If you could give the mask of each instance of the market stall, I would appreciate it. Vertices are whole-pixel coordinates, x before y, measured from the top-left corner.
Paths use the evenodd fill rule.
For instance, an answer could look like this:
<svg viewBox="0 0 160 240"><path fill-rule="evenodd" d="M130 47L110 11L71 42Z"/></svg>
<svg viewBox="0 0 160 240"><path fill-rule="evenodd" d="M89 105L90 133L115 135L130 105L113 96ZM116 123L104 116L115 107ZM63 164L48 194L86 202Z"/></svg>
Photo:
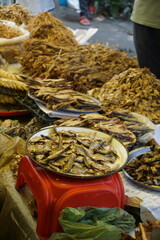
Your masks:
<svg viewBox="0 0 160 240"><path fill-rule="evenodd" d="M72 210L80 221L79 207L92 207L98 210L107 209L121 211L123 226L114 227L120 219L112 219L113 226L107 230L108 219L99 219L95 222L88 222L82 218L82 223L93 229L95 223L99 228L97 239L112 238L116 240L123 239L148 239L145 226L141 223L135 237L130 233L135 227L135 222L150 221L150 227L149 234L152 235L152 229L159 229L159 191L160 181L159 176L160 142L159 135L160 113L160 81L147 69L139 69L136 58L128 57L127 53L123 52L100 43L81 45L76 39L72 31L66 27L50 13L44 11L32 17L29 11L18 4L12 4L0 8L0 25L1 29L0 48L1 57L0 62L0 114L1 118L0 137L0 223L4 230L0 232L0 239L12 239L11 233L13 230L17 240L26 239L73 239L74 232L65 225L69 219L63 219L65 210L70 217ZM129 217L130 224L127 228L125 223ZM87 209L82 209L83 213L90 214ZM105 235L98 238L100 231ZM74 225L78 227L75 216ZM103 225L103 232L100 227L99 222ZM109 214L116 216L117 212Z"/></svg>

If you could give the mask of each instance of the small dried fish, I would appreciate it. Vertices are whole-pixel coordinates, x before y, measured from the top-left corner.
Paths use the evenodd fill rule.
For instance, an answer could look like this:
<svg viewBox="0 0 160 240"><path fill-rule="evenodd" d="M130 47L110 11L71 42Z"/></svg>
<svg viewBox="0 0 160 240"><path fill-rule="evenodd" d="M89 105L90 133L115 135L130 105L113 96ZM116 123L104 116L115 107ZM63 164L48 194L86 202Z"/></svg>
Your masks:
<svg viewBox="0 0 160 240"><path fill-rule="evenodd" d="M155 121L159 121L160 117L160 81L146 68L130 68L114 76L111 80L106 83L100 88L95 88L89 91L88 94L93 97L97 98L102 104L102 108L105 112L126 110L139 113L147 117L151 120Z"/></svg>
<svg viewBox="0 0 160 240"><path fill-rule="evenodd" d="M127 164L126 165L124 169L133 179L139 181L139 182L147 185L151 185L160 186L160 146L156 145L151 148L151 151L148 152L138 157L134 160Z"/></svg>
<svg viewBox="0 0 160 240"><path fill-rule="evenodd" d="M29 155L33 158L40 164L57 172L64 173L75 174L87 176L101 175L105 174L119 166L117 161L119 160L119 156L114 148L111 143L112 137L108 139L104 138L99 138L95 136L95 132L91 133L82 132L66 131L58 131L50 134L50 136L40 136L31 138L28 143L28 147ZM49 144L46 143L49 141ZM94 141L95 145L93 146Z"/></svg>

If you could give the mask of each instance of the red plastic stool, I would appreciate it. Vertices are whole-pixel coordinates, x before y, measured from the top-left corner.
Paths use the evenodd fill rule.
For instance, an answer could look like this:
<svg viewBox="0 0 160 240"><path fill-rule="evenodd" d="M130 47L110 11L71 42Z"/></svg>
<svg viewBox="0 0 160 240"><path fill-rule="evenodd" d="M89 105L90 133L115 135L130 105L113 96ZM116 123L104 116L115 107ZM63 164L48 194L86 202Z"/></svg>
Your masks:
<svg viewBox="0 0 160 240"><path fill-rule="evenodd" d="M62 231L62 230L59 224L58 219L61 210L66 207L79 207L84 206L107 207L119 207L123 208L125 199L124 190L123 184L119 174L117 173L108 176L92 179L75 179L61 176L47 171L36 164L27 156L23 156L21 160L19 165L17 182L15 186L17 190L21 187L27 184L33 195L36 201L38 210L37 226L36 229L38 236L42 239L50 236L54 232Z"/></svg>

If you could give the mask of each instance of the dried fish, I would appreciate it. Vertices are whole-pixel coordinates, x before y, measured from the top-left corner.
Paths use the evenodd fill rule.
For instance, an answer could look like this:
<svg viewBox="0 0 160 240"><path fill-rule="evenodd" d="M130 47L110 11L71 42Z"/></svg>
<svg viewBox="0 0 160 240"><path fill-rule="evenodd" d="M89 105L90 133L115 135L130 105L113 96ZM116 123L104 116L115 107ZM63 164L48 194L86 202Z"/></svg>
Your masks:
<svg viewBox="0 0 160 240"><path fill-rule="evenodd" d="M0 9L0 19L5 20L13 21L14 22L19 25L22 25L20 24L24 23L26 24L31 17L29 16L29 12L27 8L23 8L20 4L16 3L17 4L7 4L6 6L2 6L1 4Z"/></svg>
<svg viewBox="0 0 160 240"><path fill-rule="evenodd" d="M57 80L51 81L49 84L49 80L45 81L38 79L38 82L32 80L29 88L30 96L31 96L45 104L47 108L55 111L61 109L69 110L73 111L77 110L78 111L98 111L102 108L100 108L100 104L93 99L85 95L71 89L66 89L64 84L64 88L57 87L57 82L59 87L59 85L60 80L55 81ZM56 81L56 82L55 86L53 83ZM61 80L61 84L62 82L64 80Z"/></svg>
<svg viewBox="0 0 160 240"><path fill-rule="evenodd" d="M126 165L124 169L133 179L139 181L139 182L147 185L160 186L160 146L156 145L154 146L152 146L151 151L148 152L138 157L134 160L127 164Z"/></svg>
<svg viewBox="0 0 160 240"><path fill-rule="evenodd" d="M63 44L59 39L59 44L50 41L44 40L31 39L25 41L24 48L20 55L19 60L22 66L23 71L29 75L33 77L52 78L64 78L66 82L72 82L72 89L80 92L85 93L90 89L96 87L100 87L106 82L110 80L114 75L119 73L131 67L136 67L138 66L136 58L131 58L125 53L109 47L106 43L106 45L98 43L80 46L75 45L71 44Z"/></svg>
<svg viewBox="0 0 160 240"><path fill-rule="evenodd" d="M66 131L62 130L57 132L51 133L49 137L41 135L30 139L27 146L29 155L36 161L40 164L57 172L82 175L86 176L103 175L111 171L119 166L118 159L119 161L119 157L111 142L112 142L112 137L108 139L106 138L99 138L95 136L95 132L91 133L82 132ZM47 145L47 141L50 141L51 144ZM93 148L93 142L95 142L95 146ZM51 142L50 137L52 140Z"/></svg>
<svg viewBox="0 0 160 240"><path fill-rule="evenodd" d="M136 142L136 138L135 134L130 131L125 124L118 119L116 118L107 117L102 114L95 113L91 113L89 114L81 114L78 119L61 119L54 122L54 125L57 126L78 126L85 127L104 132L105 133L107 133L121 142L127 147L131 146ZM83 143L85 143L84 141L83 139Z"/></svg>
<svg viewBox="0 0 160 240"><path fill-rule="evenodd" d="M18 28L9 26L1 22L0 23L0 38L4 38L9 39L17 37L24 35L23 34Z"/></svg>
<svg viewBox="0 0 160 240"><path fill-rule="evenodd" d="M60 20L53 16L53 14L48 12L41 12L31 19L26 27L29 32L30 32L30 36L31 38L40 39L44 39L55 44L65 46L74 45L78 45L78 43L73 35L73 34Z"/></svg>
<svg viewBox="0 0 160 240"><path fill-rule="evenodd" d="M116 111L127 110L139 113L149 118L150 120L157 121L160 119L160 82L148 69L144 68L140 69L141 68L129 68L129 69L119 74L114 76L111 80L104 84L101 88L97 88L93 89L88 92L89 95L98 99L102 104L102 108L105 112Z"/></svg>

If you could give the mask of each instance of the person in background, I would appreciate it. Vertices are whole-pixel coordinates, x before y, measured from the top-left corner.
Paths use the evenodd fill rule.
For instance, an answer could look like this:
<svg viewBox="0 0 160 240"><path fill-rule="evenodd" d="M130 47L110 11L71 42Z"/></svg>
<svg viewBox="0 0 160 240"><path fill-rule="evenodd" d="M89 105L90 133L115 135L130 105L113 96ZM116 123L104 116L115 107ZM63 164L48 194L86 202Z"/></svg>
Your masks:
<svg viewBox="0 0 160 240"><path fill-rule="evenodd" d="M131 15L131 19L133 22L133 30L134 42L137 54L138 61L139 65L141 68L145 67L149 68L152 73L158 78L160 79L160 0L135 0L133 10Z"/></svg>
<svg viewBox="0 0 160 240"><path fill-rule="evenodd" d="M80 24L85 25L90 25L90 20L92 15L95 14L96 10L95 6L94 5L94 1L92 0L79 0L80 10Z"/></svg>

